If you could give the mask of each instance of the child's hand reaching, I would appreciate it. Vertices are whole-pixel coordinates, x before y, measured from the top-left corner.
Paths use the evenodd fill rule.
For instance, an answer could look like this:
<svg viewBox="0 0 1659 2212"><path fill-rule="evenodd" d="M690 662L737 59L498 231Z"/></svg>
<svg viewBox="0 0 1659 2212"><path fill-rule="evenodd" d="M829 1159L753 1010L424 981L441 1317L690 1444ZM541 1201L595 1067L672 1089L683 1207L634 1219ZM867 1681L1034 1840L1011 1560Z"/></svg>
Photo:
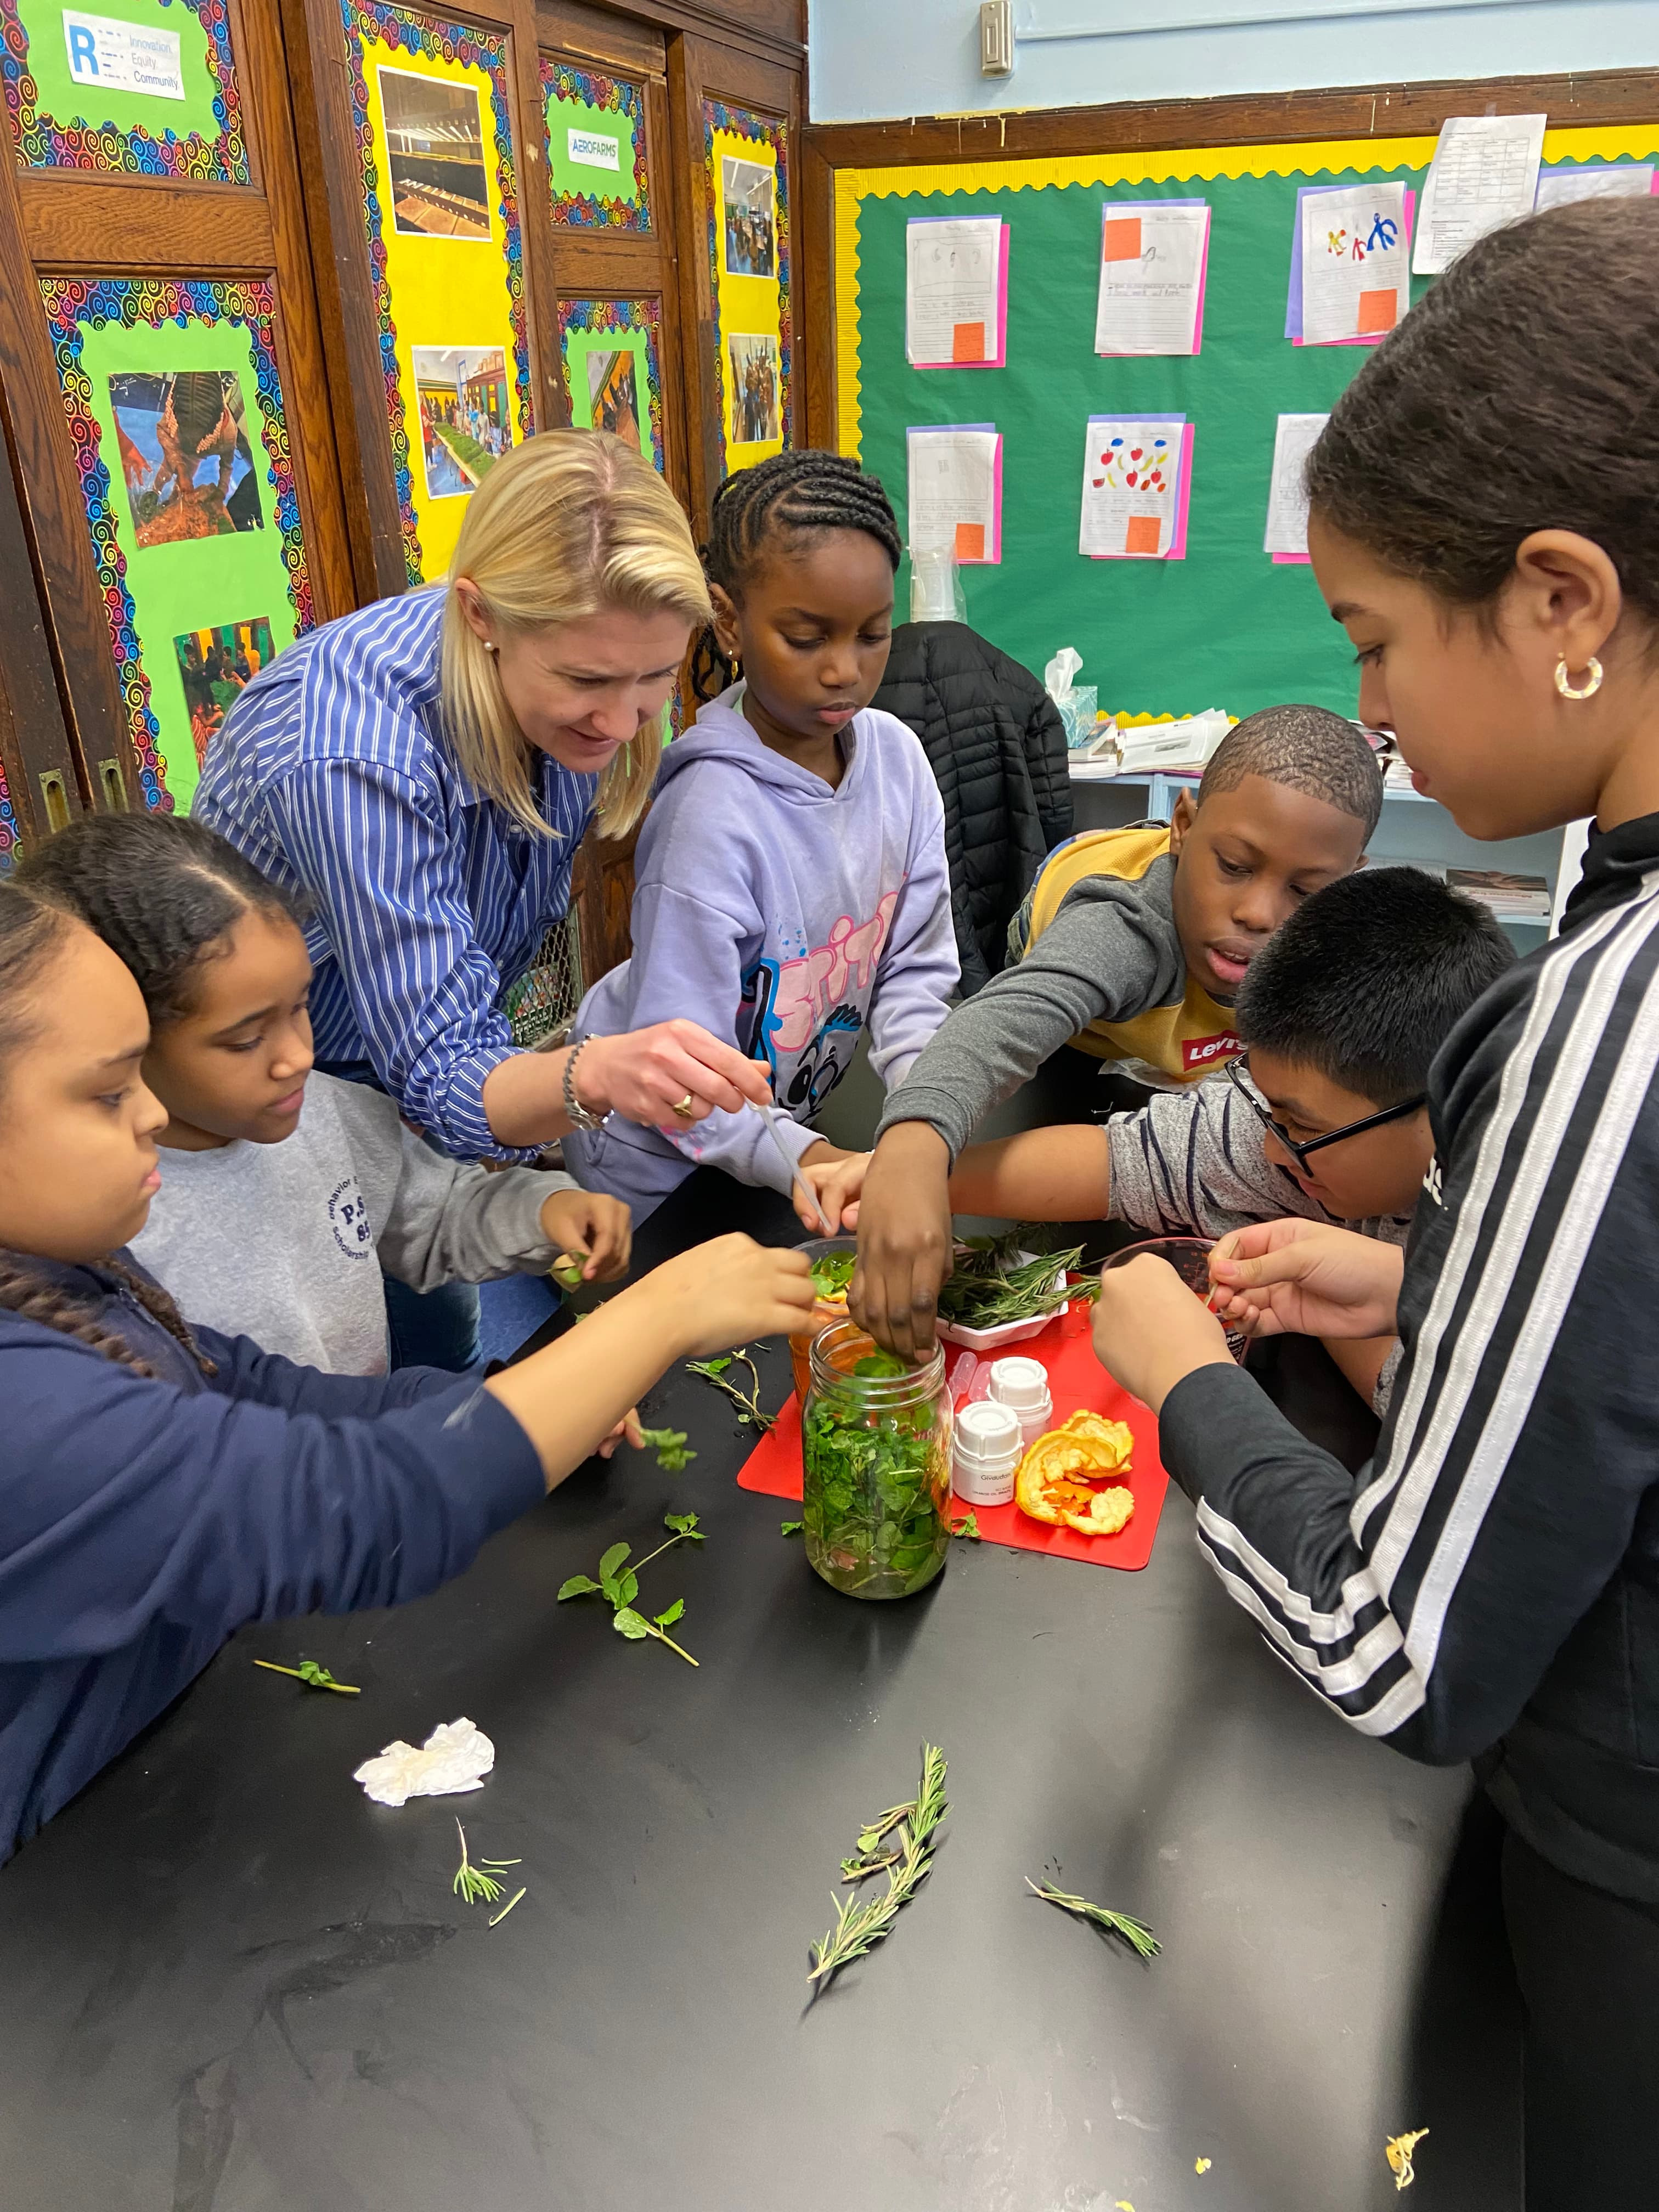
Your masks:
<svg viewBox="0 0 1659 2212"><path fill-rule="evenodd" d="M631 1252L631 1215L628 1205L614 1197L577 1188L562 1188L553 1193L543 1204L539 1218L545 1240L581 1263L581 1279L585 1282L615 1280L626 1273Z"/></svg>
<svg viewBox="0 0 1659 2212"><path fill-rule="evenodd" d="M685 1356L707 1358L755 1338L797 1331L806 1324L815 1303L809 1262L803 1253L786 1248L763 1247L742 1233L732 1233L691 1249L659 1266L636 1287L667 1302L675 1314Z"/></svg>
<svg viewBox="0 0 1659 2212"><path fill-rule="evenodd" d="M1234 1364L1224 1331L1211 1311L1166 1261L1149 1254L1103 1270L1092 1324L1093 1347L1099 1361L1123 1387L1156 1413L1174 1385L1202 1364Z"/></svg>
<svg viewBox="0 0 1659 2212"><path fill-rule="evenodd" d="M1248 1226L1222 1237L1209 1256L1214 1305L1228 1326L1253 1335L1297 1333L1337 1338L1370 1338L1395 1333L1395 1310L1405 1258L1401 1248L1333 1226L1296 1218Z"/></svg>
<svg viewBox="0 0 1659 2212"><path fill-rule="evenodd" d="M607 1460L612 1456L619 1443L625 1441L635 1449L643 1449L643 1432L636 1408L630 1408L598 1447L598 1455Z"/></svg>
<svg viewBox="0 0 1659 2212"><path fill-rule="evenodd" d="M801 1162L801 1174L816 1197L833 1235L850 1231L857 1226L862 1184L872 1155L867 1152ZM805 1227L815 1235L823 1234L823 1222L807 1209L798 1188L792 1192L795 1211Z"/></svg>

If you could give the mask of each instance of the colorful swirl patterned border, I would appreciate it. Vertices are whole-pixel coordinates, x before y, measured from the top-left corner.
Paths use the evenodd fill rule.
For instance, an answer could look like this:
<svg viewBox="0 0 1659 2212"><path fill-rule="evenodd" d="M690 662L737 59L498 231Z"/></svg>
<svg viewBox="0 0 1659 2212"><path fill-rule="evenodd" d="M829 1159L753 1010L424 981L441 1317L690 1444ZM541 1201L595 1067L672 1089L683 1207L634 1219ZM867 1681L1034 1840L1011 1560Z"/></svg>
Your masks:
<svg viewBox="0 0 1659 2212"><path fill-rule="evenodd" d="M388 426L408 582L412 588L425 580L413 495L406 412L400 389L392 300L382 232L383 218L362 55L363 40L369 38L398 52L483 70L489 80L497 156L498 212L504 226L506 279L514 337L515 387L524 437L534 434L523 256L508 99L506 36L415 15L387 0L341 0L362 183L367 238L374 283L380 350L386 387Z"/></svg>
<svg viewBox="0 0 1659 2212"><path fill-rule="evenodd" d="M251 179L225 0L175 0L198 18L208 38L208 65L216 86L213 104L221 134L211 143L195 132L182 139L168 131L158 137L141 127L124 133L107 123L97 129L84 122L64 125L37 107L38 88L27 64L29 39L20 13L21 0L0 0L0 73L3 73L5 97L21 159L26 167L166 176L246 185Z"/></svg>
<svg viewBox="0 0 1659 2212"><path fill-rule="evenodd" d="M775 152L776 162L776 210L781 443L787 447L792 444L792 332L790 289L790 227L788 209L787 125L709 98L703 100L707 222L715 357L720 461L722 478L726 472L726 424L729 418L725 351L721 336L719 289L720 274L720 190L714 171L714 137L717 129L767 146Z"/></svg>
<svg viewBox="0 0 1659 2212"><path fill-rule="evenodd" d="M9 873L13 865L19 838L18 827L3 764L0 764L0 878Z"/></svg>
<svg viewBox="0 0 1659 2212"><path fill-rule="evenodd" d="M647 173L645 122L641 88L632 82L554 62L544 55L539 61L544 118L548 101L563 98L602 111L626 115L632 126L635 200L634 205L591 194L552 193L552 218L555 224L573 228L608 228L645 234L652 230ZM551 186L551 125L548 122L550 190Z"/></svg>
<svg viewBox="0 0 1659 2212"><path fill-rule="evenodd" d="M124 556L118 541L109 472L100 454L99 426L91 407L92 386L81 365L83 331L114 325L131 329L142 322L158 329L167 321L232 322L246 329L255 367L262 434L296 631L307 629L314 621L313 596L301 532L298 498L272 337L274 301L270 285L258 280L77 279L39 278L55 354L120 687L145 805L167 812L174 808L158 750L159 726L151 709Z"/></svg>
<svg viewBox="0 0 1659 2212"><path fill-rule="evenodd" d="M642 333L646 342L647 397L653 461L659 473L665 470L659 349L660 302L655 299L560 298L557 304L561 359L566 362L567 386L568 382L567 337L573 330L597 335L611 331Z"/></svg>

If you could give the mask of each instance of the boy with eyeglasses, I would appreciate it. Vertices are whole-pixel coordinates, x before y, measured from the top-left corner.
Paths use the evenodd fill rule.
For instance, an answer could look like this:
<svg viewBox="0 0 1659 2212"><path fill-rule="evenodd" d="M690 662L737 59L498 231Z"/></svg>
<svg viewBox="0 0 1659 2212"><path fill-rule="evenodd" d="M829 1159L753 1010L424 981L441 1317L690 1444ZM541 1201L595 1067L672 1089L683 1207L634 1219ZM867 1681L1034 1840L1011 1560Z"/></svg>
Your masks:
<svg viewBox="0 0 1659 2212"><path fill-rule="evenodd" d="M1415 868L1373 867L1334 882L1310 896L1253 961L1237 1000L1237 1025L1246 1058L1185 1093L1159 1093L1145 1108L1097 1126L1048 1127L963 1151L949 1181L952 1212L1021 1220L1119 1218L1153 1236L1193 1232L1214 1238L1248 1224L1297 1214L1402 1244L1435 1148L1425 1101L1429 1066L1446 1036L1516 957L1491 911ZM1357 1389L1382 1410L1392 1377L1395 1339L1328 1346Z"/></svg>

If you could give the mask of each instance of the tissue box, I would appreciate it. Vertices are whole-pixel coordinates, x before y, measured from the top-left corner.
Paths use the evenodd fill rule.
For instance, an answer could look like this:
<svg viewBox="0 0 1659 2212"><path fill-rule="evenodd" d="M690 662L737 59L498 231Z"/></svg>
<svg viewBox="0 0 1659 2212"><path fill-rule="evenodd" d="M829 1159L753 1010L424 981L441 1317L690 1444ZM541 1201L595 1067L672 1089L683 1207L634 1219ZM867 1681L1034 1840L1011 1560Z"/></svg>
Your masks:
<svg viewBox="0 0 1659 2212"><path fill-rule="evenodd" d="M1091 743L1095 736L1098 707L1098 686L1075 688L1055 702L1065 726L1068 749L1073 749Z"/></svg>

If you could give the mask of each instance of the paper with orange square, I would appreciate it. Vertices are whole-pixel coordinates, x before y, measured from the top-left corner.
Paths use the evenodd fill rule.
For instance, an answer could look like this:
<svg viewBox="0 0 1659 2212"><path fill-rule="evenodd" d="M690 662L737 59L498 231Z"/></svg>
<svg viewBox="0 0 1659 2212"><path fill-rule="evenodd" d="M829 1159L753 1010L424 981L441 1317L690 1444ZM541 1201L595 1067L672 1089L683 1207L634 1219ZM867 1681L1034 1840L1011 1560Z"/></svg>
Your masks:
<svg viewBox="0 0 1659 2212"><path fill-rule="evenodd" d="M993 423L912 427L907 430L908 492L907 539L916 550L951 549L961 565L994 565L1000 562L1002 495L1002 438Z"/></svg>
<svg viewBox="0 0 1659 2212"><path fill-rule="evenodd" d="M1000 368L1006 365L1009 229L1000 217L913 217L907 225L906 351L910 366L920 368Z"/></svg>
<svg viewBox="0 0 1659 2212"><path fill-rule="evenodd" d="M1103 356L1195 356L1201 349L1202 314L1210 228L1210 207L1202 199L1103 203L1103 246L1098 283L1095 352Z"/></svg>
<svg viewBox="0 0 1659 2212"><path fill-rule="evenodd" d="M1079 551L1089 557L1176 560L1185 558L1188 512L1190 498L1193 432L1184 416L1158 416L1132 418L1091 417L1087 428L1082 485Z"/></svg>
<svg viewBox="0 0 1659 2212"><path fill-rule="evenodd" d="M1303 191L1299 197L1301 279L1301 337L1306 345L1380 339L1402 319L1409 302L1409 226L1405 182L1398 181Z"/></svg>

